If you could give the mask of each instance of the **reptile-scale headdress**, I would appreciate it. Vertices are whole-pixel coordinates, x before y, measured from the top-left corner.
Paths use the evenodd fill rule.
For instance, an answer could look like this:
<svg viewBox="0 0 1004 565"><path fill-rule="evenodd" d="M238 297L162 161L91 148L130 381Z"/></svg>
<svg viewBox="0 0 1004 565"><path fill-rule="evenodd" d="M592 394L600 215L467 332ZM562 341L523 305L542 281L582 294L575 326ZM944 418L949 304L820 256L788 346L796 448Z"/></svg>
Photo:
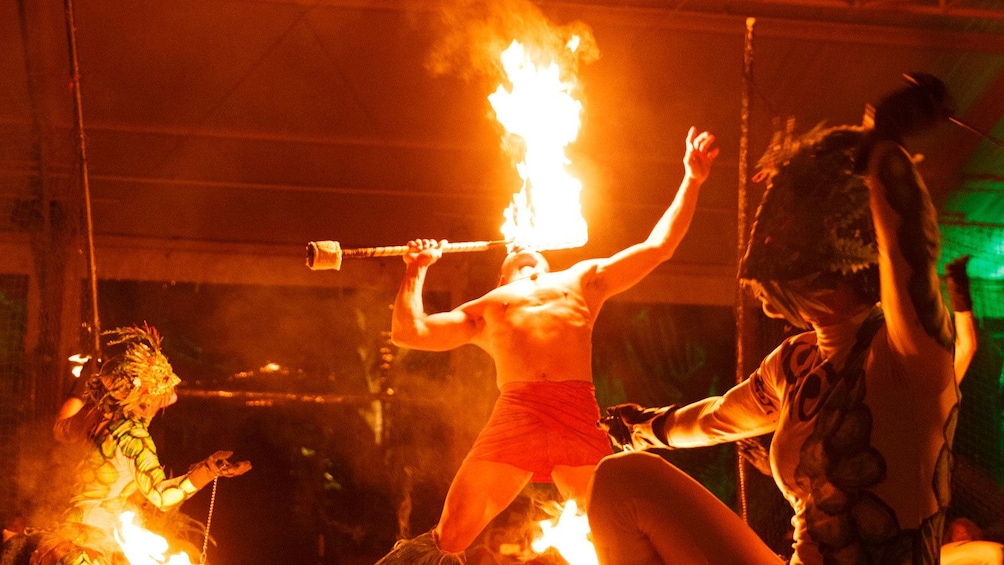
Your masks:
<svg viewBox="0 0 1004 565"><path fill-rule="evenodd" d="M809 327L799 312L813 300L813 294L832 287L838 279L848 282L868 299L878 301L877 248L875 231L869 207L869 191L863 180L871 145L879 138L898 142L945 119L951 112L952 101L941 81L929 74L906 75L908 85L885 96L874 110L874 127L844 126L825 128L820 126L797 138L787 133L776 134L769 148L759 162L756 180L766 181L766 189L756 214L747 249L739 267L739 278L798 327Z"/></svg>
<svg viewBox="0 0 1004 565"><path fill-rule="evenodd" d="M106 410L113 411L119 408L130 411L142 404L149 404L169 398L180 381L161 349L162 338L156 329L144 323L143 326L120 327L102 333L108 337L107 346L124 346L124 351L108 360L102 367L99 377L92 382L88 390L92 400L104 406Z"/></svg>

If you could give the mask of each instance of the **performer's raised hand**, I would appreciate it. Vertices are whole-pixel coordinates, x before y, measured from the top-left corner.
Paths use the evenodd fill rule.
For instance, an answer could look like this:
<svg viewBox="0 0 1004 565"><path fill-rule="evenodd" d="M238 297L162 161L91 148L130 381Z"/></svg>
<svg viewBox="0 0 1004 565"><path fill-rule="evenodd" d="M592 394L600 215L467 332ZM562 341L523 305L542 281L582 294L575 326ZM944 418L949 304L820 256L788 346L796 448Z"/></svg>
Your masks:
<svg viewBox="0 0 1004 565"><path fill-rule="evenodd" d="M718 156L719 149L713 146L716 137L707 131L697 134L696 128L692 126L688 132L686 143L686 152L683 160L687 175L702 184L708 178L713 160Z"/></svg>
<svg viewBox="0 0 1004 565"><path fill-rule="evenodd" d="M625 451L644 450L653 447L668 447L666 442L664 429L666 417L675 409L674 405L655 408L645 408L635 403L626 403L607 408L607 415L596 424L609 435L615 445Z"/></svg>
<svg viewBox="0 0 1004 565"><path fill-rule="evenodd" d="M439 260L442 256L442 248L447 244L447 240L421 239L415 239L408 242L409 251L402 257L406 265L427 266L431 265Z"/></svg>
<svg viewBox="0 0 1004 565"><path fill-rule="evenodd" d="M967 271L967 265L971 258L971 255L962 255L945 264L945 271L947 279L950 302L954 311L973 311L973 304L970 289L970 280Z"/></svg>

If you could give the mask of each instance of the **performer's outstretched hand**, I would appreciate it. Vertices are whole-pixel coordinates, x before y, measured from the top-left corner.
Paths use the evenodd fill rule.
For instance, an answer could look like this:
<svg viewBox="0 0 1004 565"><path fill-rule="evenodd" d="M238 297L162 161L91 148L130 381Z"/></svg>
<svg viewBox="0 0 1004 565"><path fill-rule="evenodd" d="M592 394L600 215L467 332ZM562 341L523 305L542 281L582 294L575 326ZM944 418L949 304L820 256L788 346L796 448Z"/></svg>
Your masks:
<svg viewBox="0 0 1004 565"><path fill-rule="evenodd" d="M252 466L249 461L241 461L232 465L228 460L234 452L221 450L216 452L205 460L192 466L187 477L198 490L219 476L229 478L239 476L251 470Z"/></svg>
<svg viewBox="0 0 1004 565"><path fill-rule="evenodd" d="M205 461L208 466L216 475L229 478L241 475L252 469L250 461L241 461L234 464L230 464L229 459L233 453L232 451L217 451Z"/></svg>
<svg viewBox="0 0 1004 565"><path fill-rule="evenodd" d="M664 427L666 418L676 407L675 405L656 408L645 408L635 403L626 403L607 408L607 415L596 424L608 434L615 445L624 451L643 450L653 447L668 447L665 437Z"/></svg>

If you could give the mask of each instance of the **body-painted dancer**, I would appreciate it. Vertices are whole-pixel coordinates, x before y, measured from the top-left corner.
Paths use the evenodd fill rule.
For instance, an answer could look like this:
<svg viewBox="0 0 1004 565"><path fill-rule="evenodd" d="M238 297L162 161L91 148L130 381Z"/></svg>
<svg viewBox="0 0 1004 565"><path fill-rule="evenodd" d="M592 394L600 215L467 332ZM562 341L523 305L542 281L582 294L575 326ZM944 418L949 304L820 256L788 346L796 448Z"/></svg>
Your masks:
<svg viewBox="0 0 1004 565"><path fill-rule="evenodd" d="M104 362L98 375L91 380L78 408L71 416L59 418L55 429L58 439L87 441L87 453L78 466L70 505L57 529L45 535L31 559L32 565L102 565L120 562L120 550L113 536L123 510L137 510L130 498L138 492L155 508L166 511L179 505L217 477L234 477L249 471L252 465L246 460L232 465L227 461L232 452L219 451L191 468L186 474L168 480L147 427L156 413L177 400L175 388L180 381L160 348L161 339L156 330L145 325L109 331L109 346L121 348L121 352Z"/></svg>
<svg viewBox="0 0 1004 565"><path fill-rule="evenodd" d="M950 315L940 295L936 266L940 243L934 207L902 139L916 129L948 117L947 92L935 77L921 76L915 84L887 96L874 112L874 127L840 127L816 131L792 143L778 143L761 163L768 183L740 269L740 279L760 297L765 313L809 330L789 338L764 359L750 377L724 394L678 408L643 409L635 404L610 408L611 434L635 450L608 457L597 467L588 517L602 565L703 564L719 565L778 564L783 561L729 508L686 474L643 448L653 445L683 448L722 443L774 432L768 460L776 484L793 508L793 564L937 564L950 492L951 446L959 398L953 367L953 338Z"/></svg>
<svg viewBox="0 0 1004 565"><path fill-rule="evenodd" d="M463 561L462 553L496 515L505 509L531 480L552 480L563 496L576 499L579 508L585 508L587 485L598 460L612 452L608 438L594 426L599 414L592 383L591 334L598 312L608 298L631 287L672 256L688 228L694 214L699 188L707 178L718 149L713 147L714 135L691 128L686 139L685 176L676 196L646 240L607 258L584 260L563 271L550 272L547 261L533 250L514 249L503 262L498 286L485 295L446 312L426 314L421 295L428 267L441 257L443 241L417 240L410 242L411 251L404 257L406 272L394 305L392 338L397 345L414 349L442 351L473 343L487 352L494 360L500 396L488 422L459 469L449 489L440 521L433 531L400 544L379 563L439 563L442 558Z"/></svg>

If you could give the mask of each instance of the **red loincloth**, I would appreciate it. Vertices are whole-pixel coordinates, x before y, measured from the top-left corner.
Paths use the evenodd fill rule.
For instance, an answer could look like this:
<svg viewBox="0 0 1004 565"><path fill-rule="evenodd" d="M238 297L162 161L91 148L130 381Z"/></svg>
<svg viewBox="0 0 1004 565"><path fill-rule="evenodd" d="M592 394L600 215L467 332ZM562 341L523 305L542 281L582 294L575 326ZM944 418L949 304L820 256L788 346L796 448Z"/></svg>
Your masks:
<svg viewBox="0 0 1004 565"><path fill-rule="evenodd" d="M571 380L567 381L515 382L503 385L488 422L478 436L466 459L474 461L488 461L505 463L533 472L533 482L551 482L551 472L556 465L579 466L595 465L605 456L613 452L606 434L595 426L600 416L594 385L588 381Z"/></svg>

